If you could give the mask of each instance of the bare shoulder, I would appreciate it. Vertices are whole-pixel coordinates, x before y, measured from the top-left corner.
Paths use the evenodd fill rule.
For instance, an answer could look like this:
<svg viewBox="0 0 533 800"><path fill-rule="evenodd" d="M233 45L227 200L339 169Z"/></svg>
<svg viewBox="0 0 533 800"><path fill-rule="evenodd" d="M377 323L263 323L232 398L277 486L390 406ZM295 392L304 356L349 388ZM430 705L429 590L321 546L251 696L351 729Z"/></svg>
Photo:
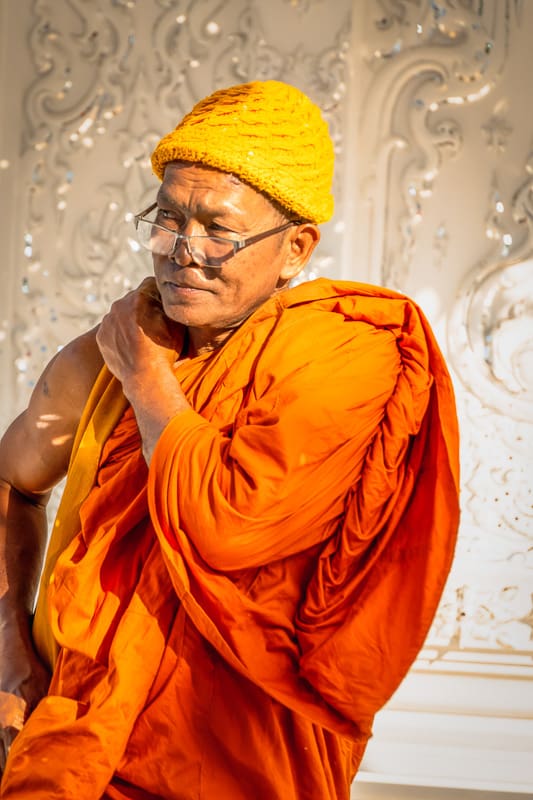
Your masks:
<svg viewBox="0 0 533 800"><path fill-rule="evenodd" d="M73 414L78 420L94 382L104 363L96 342L96 327L73 340L60 350L47 366L35 388L31 401L39 402L43 396L47 398L45 402L53 402L65 407L62 409L66 415Z"/></svg>
<svg viewBox="0 0 533 800"><path fill-rule="evenodd" d="M78 423L95 380L104 362L96 343L96 329L92 329L69 343L53 357L45 369L35 387L27 407L8 428L0 443L0 478L28 496L46 495L62 478L66 472Z"/></svg>

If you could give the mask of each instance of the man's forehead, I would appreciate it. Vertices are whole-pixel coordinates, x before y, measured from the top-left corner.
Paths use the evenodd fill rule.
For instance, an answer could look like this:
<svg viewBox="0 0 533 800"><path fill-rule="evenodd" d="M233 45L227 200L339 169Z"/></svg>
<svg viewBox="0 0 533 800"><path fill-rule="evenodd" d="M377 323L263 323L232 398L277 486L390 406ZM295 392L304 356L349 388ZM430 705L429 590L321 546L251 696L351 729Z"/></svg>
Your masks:
<svg viewBox="0 0 533 800"><path fill-rule="evenodd" d="M170 206L185 207L193 193L195 197L195 204L207 210L226 210L246 212L253 205L272 207L272 203L264 194L233 174L198 162L172 161L166 165L162 183L157 196L158 202L165 202Z"/></svg>
<svg viewBox="0 0 533 800"><path fill-rule="evenodd" d="M165 167L165 174L166 176L166 171L169 167L174 169L193 168L200 172L205 171L217 174L224 176L226 180L236 185L240 185L243 183L240 178L231 172L227 172L216 168L210 165L199 162L195 162L180 160L168 162Z"/></svg>

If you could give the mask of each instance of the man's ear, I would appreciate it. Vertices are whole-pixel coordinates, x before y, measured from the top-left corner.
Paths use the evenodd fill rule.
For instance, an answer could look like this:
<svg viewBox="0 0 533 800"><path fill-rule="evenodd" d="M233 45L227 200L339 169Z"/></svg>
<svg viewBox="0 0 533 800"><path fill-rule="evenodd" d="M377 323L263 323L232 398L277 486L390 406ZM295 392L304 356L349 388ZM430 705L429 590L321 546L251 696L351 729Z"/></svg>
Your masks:
<svg viewBox="0 0 533 800"><path fill-rule="evenodd" d="M304 268L308 262L312 253L320 240L320 230L316 224L308 222L304 222L290 230L285 243L287 250L287 256L280 274L280 281L286 282L296 277Z"/></svg>

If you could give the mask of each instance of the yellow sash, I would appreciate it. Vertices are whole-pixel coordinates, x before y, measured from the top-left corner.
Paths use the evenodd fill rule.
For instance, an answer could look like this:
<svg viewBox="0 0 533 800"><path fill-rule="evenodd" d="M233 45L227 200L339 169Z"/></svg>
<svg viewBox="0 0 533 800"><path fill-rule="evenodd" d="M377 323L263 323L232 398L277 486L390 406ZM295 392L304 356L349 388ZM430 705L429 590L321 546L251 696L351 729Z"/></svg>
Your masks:
<svg viewBox="0 0 533 800"><path fill-rule="evenodd" d="M120 418L127 404L121 385L104 366L98 376L92 389L80 420L74 442L65 486L52 530L41 580L33 628L33 636L36 649L44 663L52 670L58 654L58 645L53 637L49 624L46 597L48 588L57 559L79 530L79 509L93 485L103 445Z"/></svg>

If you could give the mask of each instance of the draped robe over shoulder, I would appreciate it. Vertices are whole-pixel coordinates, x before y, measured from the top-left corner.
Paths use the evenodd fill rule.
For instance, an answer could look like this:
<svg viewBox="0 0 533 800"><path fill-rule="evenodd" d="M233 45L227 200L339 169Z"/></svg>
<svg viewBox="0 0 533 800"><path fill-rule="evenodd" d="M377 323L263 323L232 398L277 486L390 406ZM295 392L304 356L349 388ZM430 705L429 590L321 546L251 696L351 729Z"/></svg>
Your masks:
<svg viewBox="0 0 533 800"><path fill-rule="evenodd" d="M38 705L12 747L1 789L4 798L167 798L171 800L346 800L376 713L395 690L419 651L434 615L452 559L458 520L457 428L451 384L441 355L420 309L404 296L376 287L320 279L276 295L255 312L217 351L181 362L175 371L192 408L172 418L160 437L149 468L143 459L137 423L116 382L104 368L95 386L78 431L67 483L52 536L33 633L41 655L55 664L49 695Z"/></svg>

